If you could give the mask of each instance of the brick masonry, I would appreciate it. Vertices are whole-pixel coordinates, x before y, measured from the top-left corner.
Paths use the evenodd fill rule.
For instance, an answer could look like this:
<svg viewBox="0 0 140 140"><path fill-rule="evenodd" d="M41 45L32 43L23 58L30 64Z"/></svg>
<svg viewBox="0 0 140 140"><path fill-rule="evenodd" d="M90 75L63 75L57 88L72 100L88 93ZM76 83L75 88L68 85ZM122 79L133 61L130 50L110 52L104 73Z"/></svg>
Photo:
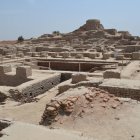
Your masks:
<svg viewBox="0 0 140 140"><path fill-rule="evenodd" d="M120 79L108 79L99 86L101 88L108 91L110 93L115 95L119 97L129 98L133 99L138 100L140 101L140 84L138 80L134 80Z"/></svg>
<svg viewBox="0 0 140 140"><path fill-rule="evenodd" d="M59 84L61 81L61 74L55 74L47 78L39 79L28 82L24 84L22 84L22 85L10 90L9 91L13 99L14 98L16 100L20 101L21 100L26 99L30 99L37 96L38 95L42 94L52 88Z"/></svg>
<svg viewBox="0 0 140 140"><path fill-rule="evenodd" d="M103 64L104 63L99 63L83 62L78 63L80 62L71 62L55 61L50 61L50 67L52 70L56 70L71 71L81 71L85 72L89 71L93 68L95 67L99 67L99 70L101 67L101 70L103 66L106 65L110 65L105 63ZM38 64L38 66L49 67L49 62L43 61L39 61Z"/></svg>

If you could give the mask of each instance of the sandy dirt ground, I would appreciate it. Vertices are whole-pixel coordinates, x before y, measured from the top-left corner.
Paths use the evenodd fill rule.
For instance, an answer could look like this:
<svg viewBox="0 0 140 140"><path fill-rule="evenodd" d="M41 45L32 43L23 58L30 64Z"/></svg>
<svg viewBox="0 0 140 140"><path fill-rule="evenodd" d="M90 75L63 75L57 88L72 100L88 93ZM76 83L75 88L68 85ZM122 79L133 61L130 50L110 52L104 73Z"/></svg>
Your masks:
<svg viewBox="0 0 140 140"><path fill-rule="evenodd" d="M140 69L140 61L135 61L133 62L132 62L122 69L121 76L122 78L127 79L139 79L139 76L138 75L140 74L135 72Z"/></svg>
<svg viewBox="0 0 140 140"><path fill-rule="evenodd" d="M7 128L2 131L4 133L3 137L0 138L2 140L20 140L18 139L23 140L47 140L45 139L54 140L67 140L65 139L70 140L94 140L91 138L82 136L81 133L73 132L71 132L71 133L65 130L53 130L45 128L41 126L38 126L30 124L23 123L17 122L13 122L15 123L11 125L11 126Z"/></svg>
<svg viewBox="0 0 140 140"><path fill-rule="evenodd" d="M68 117L63 116L63 122L54 124L50 127L58 129L59 128L71 131L76 131L80 132L85 136L87 136L95 139L96 140L140 140L140 108L140 103L136 101L130 100L125 99L125 101L123 105L119 108L115 109L107 109L109 108L104 109L103 107L96 107L96 105L92 108L90 109L93 110L89 113L85 111L84 115L80 117L69 119L66 118ZM50 102L50 100L58 93L57 86L49 91L42 95L38 96L39 101L37 102L30 103L26 104L22 104L22 105L13 101L9 100L6 101L6 104L0 105L0 118L6 119L7 118L11 120L23 122L31 124L39 124L41 117L42 116L45 109L46 104ZM9 133L13 133L11 129ZM22 128L21 129L21 131L25 131Z"/></svg>
<svg viewBox="0 0 140 140"><path fill-rule="evenodd" d="M140 104L135 103L131 104L127 104L120 109L114 110L99 110L98 108L94 109L93 108L93 113L83 115L82 118L76 118L69 120L64 117L63 119L63 123L61 124L54 124L54 126L53 127L66 129L71 130L75 130L80 131L87 135L97 139L98 140L134 140L139 140L140 138L140 114L139 109L140 111Z"/></svg>
<svg viewBox="0 0 140 140"><path fill-rule="evenodd" d="M42 113L43 114L46 104L57 94L57 90L53 90L55 89L51 90L42 95L38 96L39 100L38 102L34 102L21 105L20 104L20 103L9 100L5 102L7 103L4 105L0 105L0 118L6 118L16 121L28 122L29 123L38 124L41 118Z"/></svg>

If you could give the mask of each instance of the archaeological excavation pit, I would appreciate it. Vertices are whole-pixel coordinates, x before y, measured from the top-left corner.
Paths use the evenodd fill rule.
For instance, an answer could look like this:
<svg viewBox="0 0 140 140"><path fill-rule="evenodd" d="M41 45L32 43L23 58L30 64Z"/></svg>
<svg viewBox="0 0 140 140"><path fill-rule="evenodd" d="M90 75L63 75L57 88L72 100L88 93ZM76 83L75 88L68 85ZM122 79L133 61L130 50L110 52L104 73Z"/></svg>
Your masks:
<svg viewBox="0 0 140 140"><path fill-rule="evenodd" d="M105 61L95 61L79 60L71 60L55 59L37 59L38 61L38 63L37 63L40 68L45 68L43 69L47 68L52 70L65 71L70 71L85 72L89 72L93 70L93 71L98 70L102 70L103 72L103 70L116 68L116 67L118 63L119 62Z"/></svg>
<svg viewBox="0 0 140 140"><path fill-rule="evenodd" d="M12 75L15 72L11 72L12 70L10 65L1 65L0 68L1 73L0 76L1 76L0 83L0 90L2 90L2 92L0 94L0 101L1 103L5 101L6 98L12 98L17 101L28 102L32 101L34 98L35 97L39 95L44 93L50 89L54 87L60 83L65 81L66 80L70 79L72 74L70 73L63 73L51 72L36 70L32 70L30 66L20 66L15 69L14 67L12 71L16 71L16 74Z"/></svg>

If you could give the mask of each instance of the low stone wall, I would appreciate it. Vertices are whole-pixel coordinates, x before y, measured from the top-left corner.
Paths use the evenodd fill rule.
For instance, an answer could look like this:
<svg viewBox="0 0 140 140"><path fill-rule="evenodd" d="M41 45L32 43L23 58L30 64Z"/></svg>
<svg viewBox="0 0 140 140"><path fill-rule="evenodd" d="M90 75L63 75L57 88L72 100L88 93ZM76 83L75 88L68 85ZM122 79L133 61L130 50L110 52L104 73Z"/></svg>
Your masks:
<svg viewBox="0 0 140 140"><path fill-rule="evenodd" d="M36 47L36 51L39 52L43 51L54 52L62 52L69 51L69 49L65 48L60 47L62 48L54 47Z"/></svg>
<svg viewBox="0 0 140 140"><path fill-rule="evenodd" d="M110 58L111 56L111 54L109 53L104 53L103 56L104 61L105 60Z"/></svg>
<svg viewBox="0 0 140 140"><path fill-rule="evenodd" d="M28 82L19 86L14 89L9 90L10 93L12 97L16 100L20 101L24 100L28 102L28 100L31 101L29 100L37 96L38 95L42 94L52 88L57 85L61 82L61 74L54 74L54 75L47 78L40 79L38 80L34 80L30 82Z"/></svg>
<svg viewBox="0 0 140 140"><path fill-rule="evenodd" d="M128 53L136 52L140 51L140 45L127 45L125 49L125 52L130 52Z"/></svg>
<svg viewBox="0 0 140 140"><path fill-rule="evenodd" d="M72 77L72 84L74 84L78 83L82 81L89 81L87 79L87 75L85 74L73 74Z"/></svg>
<svg viewBox="0 0 140 140"><path fill-rule="evenodd" d="M107 70L103 73L103 77L106 79L111 78L116 78L120 79L121 78L121 74L119 70Z"/></svg>
<svg viewBox="0 0 140 140"><path fill-rule="evenodd" d="M59 93L60 94L70 89L71 88L75 88L84 86L85 87L98 87L102 82L102 78L94 78L93 80L89 81L84 81L74 84L70 84L62 85L58 87Z"/></svg>
<svg viewBox="0 0 140 140"><path fill-rule="evenodd" d="M72 77L72 73L61 73L61 82L63 82L70 79Z"/></svg>
<svg viewBox="0 0 140 140"><path fill-rule="evenodd" d="M3 86L17 86L21 84L29 81L33 79L27 78L30 77L32 74L32 70L30 66L21 66L16 68L16 73L14 74L9 73L11 74L8 73L13 71L12 70L12 69L10 65L0 65L0 85Z"/></svg>
<svg viewBox="0 0 140 140"><path fill-rule="evenodd" d="M115 95L119 97L130 98L135 100L139 100L140 102L140 85L139 81L133 80L115 79L111 79L109 80L108 80L102 83L99 87L103 89L108 91L110 93Z"/></svg>
<svg viewBox="0 0 140 140"><path fill-rule="evenodd" d="M102 89L106 90L110 93L116 95L118 97L130 98L135 100L139 100L140 102L140 90L132 89L119 88L115 87L102 87Z"/></svg>
<svg viewBox="0 0 140 140"><path fill-rule="evenodd" d="M133 52L132 55L132 59L135 60L140 60L140 52Z"/></svg>

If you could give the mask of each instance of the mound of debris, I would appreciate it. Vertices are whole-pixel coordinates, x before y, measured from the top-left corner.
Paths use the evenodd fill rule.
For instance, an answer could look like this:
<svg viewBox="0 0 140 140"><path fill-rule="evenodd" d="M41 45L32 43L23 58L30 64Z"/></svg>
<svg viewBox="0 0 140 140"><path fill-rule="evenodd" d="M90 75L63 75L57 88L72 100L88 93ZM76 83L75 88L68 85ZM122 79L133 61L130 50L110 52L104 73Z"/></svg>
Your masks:
<svg viewBox="0 0 140 140"><path fill-rule="evenodd" d="M46 107L40 123L42 125L48 126L56 122L57 122L61 124L64 116L68 119L70 118L74 118L81 117L85 114L91 114L89 113L93 112L94 108L109 109L116 109L120 107L122 103L122 101L118 100L120 99L114 96L115 95L110 94L106 91L102 90L98 88L92 87L87 88L85 87L78 87L80 88L71 89L57 96L53 99L52 99L50 103L46 105Z"/></svg>

